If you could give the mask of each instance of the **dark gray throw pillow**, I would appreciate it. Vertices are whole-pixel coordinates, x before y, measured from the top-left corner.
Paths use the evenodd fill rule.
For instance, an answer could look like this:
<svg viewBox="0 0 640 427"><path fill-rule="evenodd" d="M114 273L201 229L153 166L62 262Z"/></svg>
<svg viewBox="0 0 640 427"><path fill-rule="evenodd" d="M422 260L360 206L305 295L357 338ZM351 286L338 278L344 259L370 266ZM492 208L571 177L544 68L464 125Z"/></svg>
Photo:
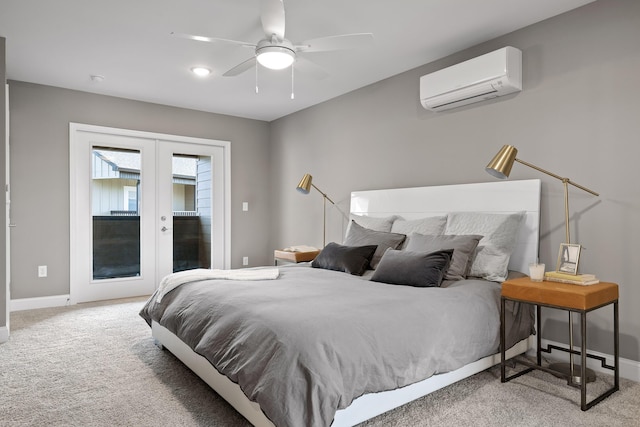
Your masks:
<svg viewBox="0 0 640 427"><path fill-rule="evenodd" d="M370 264L372 269L376 269L379 262L385 252L389 248L395 249L399 248L406 238L406 235L402 234L379 231L371 230L361 226L353 220L344 242L345 245L352 246L377 245L377 249L373 256Z"/></svg>
<svg viewBox="0 0 640 427"><path fill-rule="evenodd" d="M368 269L370 261L377 247L376 245L358 246L345 246L332 242L325 246L320 253L314 260L311 265L311 267L340 271L360 276Z"/></svg>
<svg viewBox="0 0 640 427"><path fill-rule="evenodd" d="M444 275L450 263L454 251L451 249L428 253L422 252L399 251L399 250L388 249L384 254L371 279L373 281L399 285L405 285L417 287L439 287L444 279Z"/></svg>
<svg viewBox="0 0 640 427"><path fill-rule="evenodd" d="M410 251L427 252L432 252L447 249L453 249L454 251L451 262L448 269L445 273L445 280L459 280L466 279L472 264L475 250L483 236L479 235L433 235L411 234L408 238L406 250Z"/></svg>

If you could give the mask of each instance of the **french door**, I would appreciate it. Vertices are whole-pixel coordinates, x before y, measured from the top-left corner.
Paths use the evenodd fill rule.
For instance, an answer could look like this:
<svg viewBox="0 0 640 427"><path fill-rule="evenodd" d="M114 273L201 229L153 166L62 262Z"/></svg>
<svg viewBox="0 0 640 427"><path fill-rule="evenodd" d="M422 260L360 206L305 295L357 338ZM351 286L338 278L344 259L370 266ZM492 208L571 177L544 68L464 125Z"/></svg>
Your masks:
<svg viewBox="0 0 640 427"><path fill-rule="evenodd" d="M72 123L70 127L71 265L70 299L73 303L152 294L161 278L170 273L196 268L230 268L229 243L229 142L218 141L93 126Z"/></svg>

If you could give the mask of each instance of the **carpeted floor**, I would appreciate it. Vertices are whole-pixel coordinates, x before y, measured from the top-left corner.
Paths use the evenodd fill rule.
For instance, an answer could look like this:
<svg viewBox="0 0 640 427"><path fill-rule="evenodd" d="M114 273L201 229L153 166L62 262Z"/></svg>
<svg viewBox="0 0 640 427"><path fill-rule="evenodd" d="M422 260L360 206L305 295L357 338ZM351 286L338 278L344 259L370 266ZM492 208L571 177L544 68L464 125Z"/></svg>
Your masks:
<svg viewBox="0 0 640 427"><path fill-rule="evenodd" d="M145 299L138 298L60 308L16 312L11 314L11 336L9 342L0 345L0 426L249 426L248 422L168 352L158 349L153 343L148 325L137 314ZM504 385L500 383L498 368L493 368L367 422L363 426L586 426L640 426L640 384L621 379L621 390L585 413L579 409L579 390L567 386L565 382L542 372L533 372ZM612 378L607 376L588 386L595 391L611 385Z"/></svg>

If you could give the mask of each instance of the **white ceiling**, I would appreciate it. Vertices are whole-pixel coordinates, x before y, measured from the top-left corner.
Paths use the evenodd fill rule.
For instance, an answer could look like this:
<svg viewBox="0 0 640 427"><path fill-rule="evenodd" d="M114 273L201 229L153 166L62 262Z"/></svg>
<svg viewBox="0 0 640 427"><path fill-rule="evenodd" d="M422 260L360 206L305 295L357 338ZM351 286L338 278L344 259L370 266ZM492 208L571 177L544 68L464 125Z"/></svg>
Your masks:
<svg viewBox="0 0 640 427"><path fill-rule="evenodd" d="M263 36L260 21L260 0L0 0L0 36L6 38L7 79L17 80L211 112L270 121L534 23L589 3L593 0L285 0L286 22L286 37L293 42L337 34L370 32L374 34L373 47L355 50L311 53L306 55L330 75L322 80L299 72L295 74L295 99L291 101L291 72L259 69L259 93L255 94L256 74L254 68L236 77L222 77L224 72L253 55L250 48L221 43L200 42L174 37L171 32L195 34L257 43ZM198 78L189 71L195 65L209 66L214 72L208 78ZM104 80L98 83L91 80L90 75L104 75Z"/></svg>

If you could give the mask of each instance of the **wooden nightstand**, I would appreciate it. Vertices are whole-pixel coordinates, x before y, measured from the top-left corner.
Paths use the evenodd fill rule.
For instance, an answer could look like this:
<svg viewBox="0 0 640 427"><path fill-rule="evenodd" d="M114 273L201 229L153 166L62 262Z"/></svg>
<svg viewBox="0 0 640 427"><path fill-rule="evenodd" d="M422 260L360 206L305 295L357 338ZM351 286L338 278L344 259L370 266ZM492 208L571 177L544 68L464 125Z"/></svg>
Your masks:
<svg viewBox="0 0 640 427"><path fill-rule="evenodd" d="M296 252L280 250L274 250L274 265L278 265L278 263L295 263L306 262L314 260L320 252L320 250L304 252Z"/></svg>
<svg viewBox="0 0 640 427"><path fill-rule="evenodd" d="M584 412L619 389L619 338L618 285L614 283L601 282L597 284L584 286L545 281L541 282L534 282L526 277L506 281L502 284L501 299L501 331L500 335L501 359L501 379L503 383L536 369L545 371L568 380L569 385L580 386L581 392L581 408ZM553 346L553 349L562 350L574 355L580 355L580 384L574 383L572 376L541 366L541 351L552 352L548 345L546 350L541 349L541 307L547 307L564 310L580 314L581 332L581 340L580 351ZM536 364L532 363L526 360L517 360L528 368L506 378L505 341L505 300L535 304L537 312L537 337ZM603 357L587 354L586 313L609 305L613 303L614 331L613 343L614 347L614 366L607 365ZM614 371L614 386L589 402L586 399L587 375L587 357L600 360L603 367Z"/></svg>

